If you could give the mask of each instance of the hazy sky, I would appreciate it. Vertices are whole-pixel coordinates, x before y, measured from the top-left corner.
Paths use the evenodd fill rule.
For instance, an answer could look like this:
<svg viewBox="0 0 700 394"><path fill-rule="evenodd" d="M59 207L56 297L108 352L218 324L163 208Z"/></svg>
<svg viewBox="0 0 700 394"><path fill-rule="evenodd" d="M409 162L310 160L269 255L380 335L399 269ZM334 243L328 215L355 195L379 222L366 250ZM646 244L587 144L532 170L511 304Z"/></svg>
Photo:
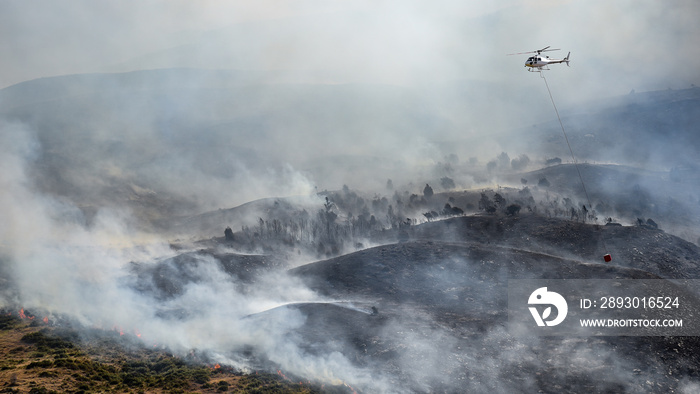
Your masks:
<svg viewBox="0 0 700 394"><path fill-rule="evenodd" d="M443 154L432 144L446 142L450 151L464 158L479 156L486 160L506 150L514 156L523 153L522 141L532 138L520 128L554 120L554 113L538 73L526 73L524 63L528 55L506 56L549 46L562 50L546 54L559 59L571 51L571 68L557 63L546 75L554 97L565 113L577 103L637 91L684 88L700 84L700 11L698 0L643 1L637 0L503 0L488 2L453 0L361 0L357 1L303 0L208 1L160 0L141 1L49 0L0 1L0 88L37 78L78 73L113 72L182 67L255 71L269 82L332 84L355 83L393 85L354 91L347 85L333 91L332 100L324 100L320 89L290 93L260 85L248 91L230 90L230 101L210 97L209 86L195 86L202 90L159 98L151 108L132 98L93 108L76 106L81 120L69 128L90 130L91 148L103 146L96 138L115 135L153 154L162 148L160 124L164 108L175 113L178 104L189 109L189 116L202 122L191 129L206 128L213 142L216 134L222 139L205 147L206 159L220 156L210 154L212 146L230 154L229 143L239 146L251 138L232 139L233 131L247 130L249 124L273 134L255 148L298 169L315 171L318 154L381 155L407 160L442 160ZM358 180L332 178L330 185L317 178L300 184L334 188ZM173 166L184 163L182 155L172 153L172 162L161 163L165 176L179 177ZM80 148L86 162L95 163L106 154ZM271 194L262 191L223 204L229 206ZM197 80L185 81L175 72L177 89L199 84ZM43 132L51 136L55 119L49 119ZM65 110L57 112L74 120L78 117ZM191 142L181 144L182 151L191 152ZM200 184L199 190L215 190L211 184ZM156 143L145 144L145 136L151 136ZM225 190L231 185L214 179ZM258 84L257 76L243 83ZM505 130L516 135L494 135ZM196 172L194 179L209 179ZM214 159L209 167L219 168ZM188 182L171 182L189 187ZM191 160L201 166L200 157ZM196 142L205 141L196 133ZM260 188L269 191L267 183Z"/></svg>
<svg viewBox="0 0 700 394"><path fill-rule="evenodd" d="M610 90L613 95L626 91L685 87L700 82L700 27L697 23L700 3L693 0L649 1L617 0L528 1L502 0L487 3L472 1L389 1L267 0L259 1L184 0L118 1L67 0L59 2L43 0L0 1L0 87L39 77L88 72L128 71L137 68L186 67L312 70L320 82L375 82L404 84L468 79L517 83L524 79L524 56L504 56L508 53L532 50L549 45L563 50L550 53L550 57L564 57L571 50L572 70L556 71L564 86L574 86L581 96Z"/></svg>

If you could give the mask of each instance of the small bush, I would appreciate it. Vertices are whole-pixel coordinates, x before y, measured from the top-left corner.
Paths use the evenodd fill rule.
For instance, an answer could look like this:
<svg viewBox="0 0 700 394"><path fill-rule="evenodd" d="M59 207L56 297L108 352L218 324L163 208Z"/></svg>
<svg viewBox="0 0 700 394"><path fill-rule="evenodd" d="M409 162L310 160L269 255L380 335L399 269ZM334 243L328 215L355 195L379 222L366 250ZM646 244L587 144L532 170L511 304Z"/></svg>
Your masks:
<svg viewBox="0 0 700 394"><path fill-rule="evenodd" d="M64 368L72 370L76 370L79 369L77 364L76 363L73 359L63 358L54 361L54 366L58 368Z"/></svg>
<svg viewBox="0 0 700 394"><path fill-rule="evenodd" d="M39 361L34 361L29 363L26 367L26 369L39 368L48 368L53 366L53 362L50 360L43 360Z"/></svg>
<svg viewBox="0 0 700 394"><path fill-rule="evenodd" d="M12 328L19 323L19 319L16 317L2 313L1 315L0 313L0 330L7 330Z"/></svg>
<svg viewBox="0 0 700 394"><path fill-rule="evenodd" d="M226 381L222 381L224 380L217 382L217 391L224 392L228 391L229 387L229 383Z"/></svg>
<svg viewBox="0 0 700 394"><path fill-rule="evenodd" d="M506 209L506 214L509 216L514 216L518 215L519 211L521 210L521 206L517 204L510 204Z"/></svg>
<svg viewBox="0 0 700 394"><path fill-rule="evenodd" d="M74 345L72 343L60 338L46 335L44 330L26 334L20 340L26 343L37 345L37 350L61 349L74 348Z"/></svg>

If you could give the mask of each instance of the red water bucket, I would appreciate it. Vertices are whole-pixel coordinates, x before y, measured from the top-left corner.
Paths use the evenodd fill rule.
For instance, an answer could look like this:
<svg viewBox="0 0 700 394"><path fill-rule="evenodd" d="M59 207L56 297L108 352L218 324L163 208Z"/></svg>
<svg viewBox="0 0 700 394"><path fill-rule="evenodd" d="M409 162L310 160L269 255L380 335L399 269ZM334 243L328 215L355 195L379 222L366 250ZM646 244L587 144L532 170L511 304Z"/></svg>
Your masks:
<svg viewBox="0 0 700 394"><path fill-rule="evenodd" d="M610 262L612 259L611 254L606 254L602 257L604 257L604 261L606 262Z"/></svg>

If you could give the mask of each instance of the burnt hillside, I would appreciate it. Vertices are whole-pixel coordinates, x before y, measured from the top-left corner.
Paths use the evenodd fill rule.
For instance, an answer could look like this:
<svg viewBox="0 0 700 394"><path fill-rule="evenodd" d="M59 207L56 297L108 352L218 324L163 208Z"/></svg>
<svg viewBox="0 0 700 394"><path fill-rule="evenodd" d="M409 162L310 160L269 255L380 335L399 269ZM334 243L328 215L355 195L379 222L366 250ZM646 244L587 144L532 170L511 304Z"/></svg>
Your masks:
<svg viewBox="0 0 700 394"><path fill-rule="evenodd" d="M412 239L475 243L500 245L515 249L529 250L592 263L603 263L602 256L606 253L611 253L613 257L612 265L643 270L665 278L700 278L700 248L693 244L663 231L645 226L609 226L590 224L575 221L544 217L539 215L526 214L516 217L480 215L453 218L442 221L411 227L406 230Z"/></svg>

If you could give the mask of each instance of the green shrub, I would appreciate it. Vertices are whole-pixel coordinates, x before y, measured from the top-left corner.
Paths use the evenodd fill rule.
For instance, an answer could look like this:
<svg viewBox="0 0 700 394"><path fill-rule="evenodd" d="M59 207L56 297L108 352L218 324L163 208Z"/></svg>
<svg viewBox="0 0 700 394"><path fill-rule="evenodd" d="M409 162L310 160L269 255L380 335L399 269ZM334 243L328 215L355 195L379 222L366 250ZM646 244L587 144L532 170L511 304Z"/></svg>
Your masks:
<svg viewBox="0 0 700 394"><path fill-rule="evenodd" d="M78 367L76 363L73 359L66 358L62 358L54 361L54 366L58 368L64 368L72 370L76 370L79 368Z"/></svg>
<svg viewBox="0 0 700 394"><path fill-rule="evenodd" d="M24 335L20 340L26 343L37 345L37 350L43 351L47 351L50 349L65 349L74 348L74 345L72 343L60 338L46 335L45 330L41 330Z"/></svg>
<svg viewBox="0 0 700 394"><path fill-rule="evenodd" d="M224 392L228 391L229 387L229 383L226 381L222 381L224 380L217 382L217 391L222 392Z"/></svg>
<svg viewBox="0 0 700 394"><path fill-rule="evenodd" d="M26 366L26 369L39 368L49 368L53 366L53 362L50 360L43 360L39 361L34 361L30 363Z"/></svg>
<svg viewBox="0 0 700 394"><path fill-rule="evenodd" d="M18 324L20 320L16 317L12 316L8 316L7 314L3 312L0 316L0 330L8 330L14 327Z"/></svg>

